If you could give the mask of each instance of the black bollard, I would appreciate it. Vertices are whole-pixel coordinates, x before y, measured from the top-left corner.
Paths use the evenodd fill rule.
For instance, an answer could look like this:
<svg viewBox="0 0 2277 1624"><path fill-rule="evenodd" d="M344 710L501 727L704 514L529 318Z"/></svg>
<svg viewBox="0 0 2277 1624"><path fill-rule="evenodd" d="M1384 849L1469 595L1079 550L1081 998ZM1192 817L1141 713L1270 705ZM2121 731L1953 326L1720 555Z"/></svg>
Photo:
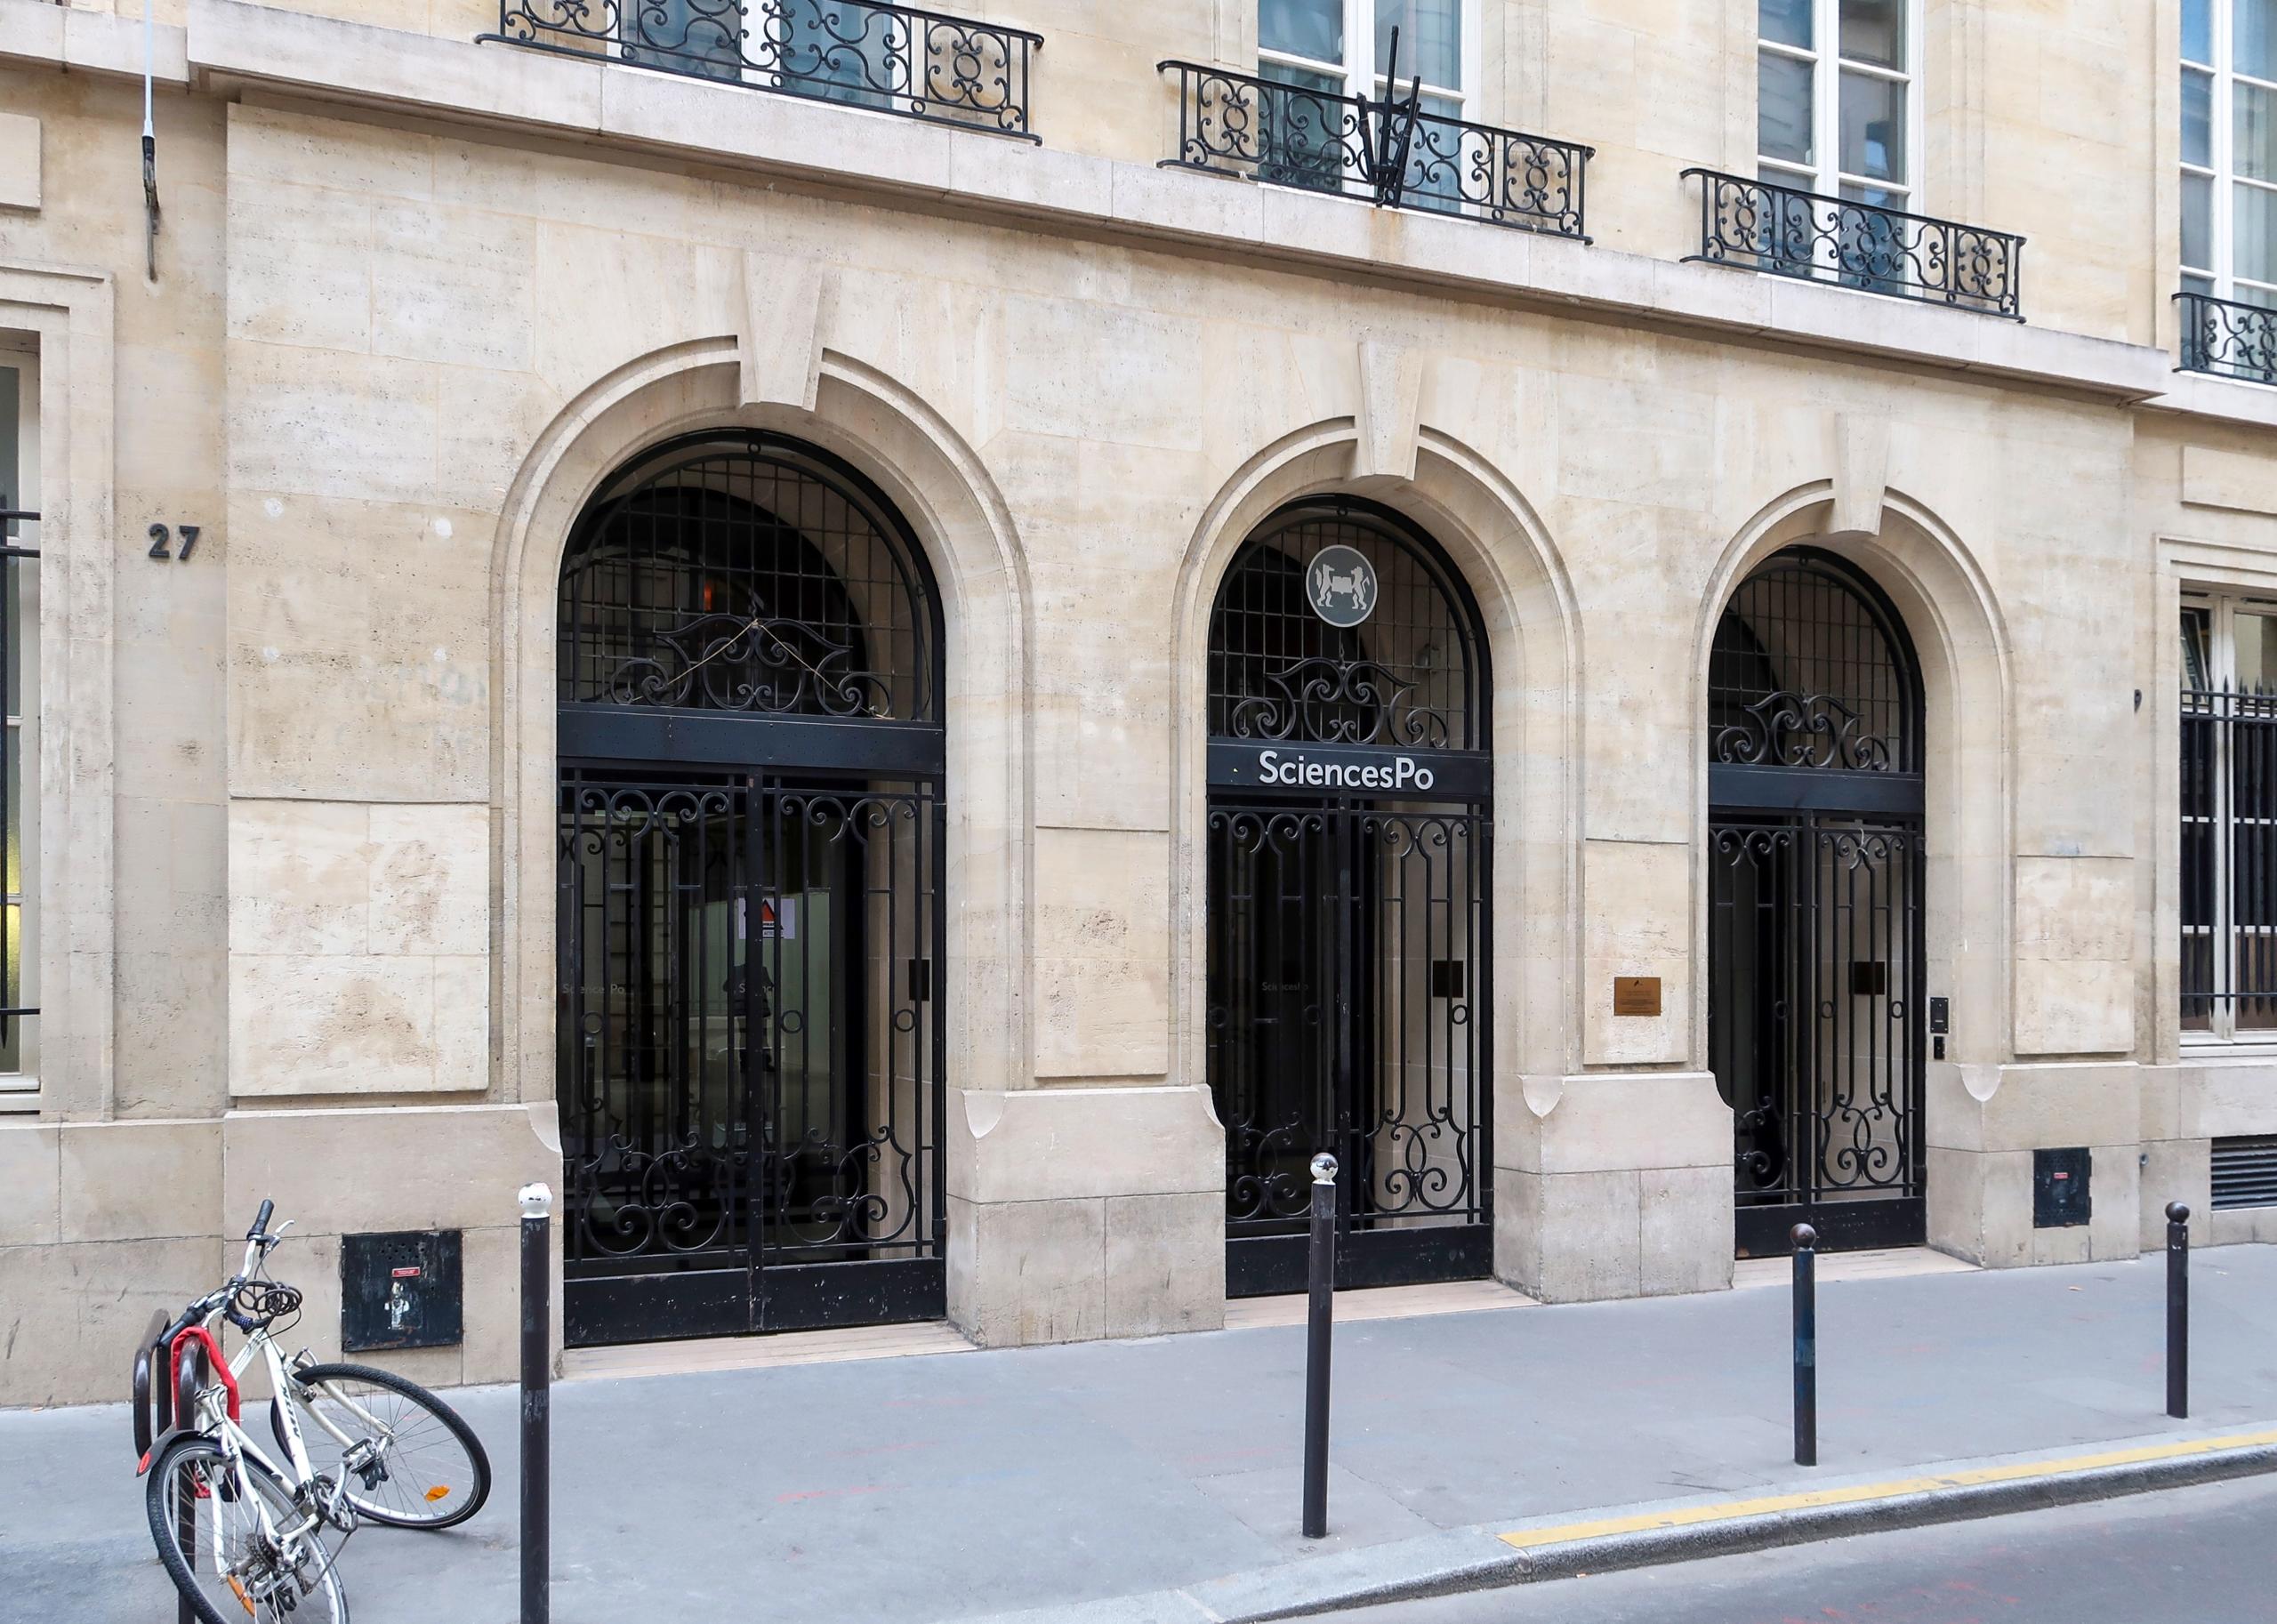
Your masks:
<svg viewBox="0 0 2277 1624"><path fill-rule="evenodd" d="M1793 1322L1794 1447L1796 1465L1816 1466L1816 1341L1814 1290L1815 1230L1808 1224L1798 1224L1792 1229L1793 1256L1792 1316Z"/></svg>
<svg viewBox="0 0 2277 1624"><path fill-rule="evenodd" d="M524 1187L519 1194L521 1218L520 1624L550 1624L550 1216L551 1195L548 1186L540 1182Z"/></svg>
<svg viewBox="0 0 2277 1624"><path fill-rule="evenodd" d="M2188 1316L2189 1208L2179 1202L2167 1205L2167 1413L2173 1419L2188 1418Z"/></svg>
<svg viewBox="0 0 2277 1624"><path fill-rule="evenodd" d="M1337 1161L1324 1152L1311 1162L1308 1328L1305 1423L1302 1532L1308 1539L1322 1539L1327 1532L1326 1517L1331 1355L1334 1283L1334 1255Z"/></svg>

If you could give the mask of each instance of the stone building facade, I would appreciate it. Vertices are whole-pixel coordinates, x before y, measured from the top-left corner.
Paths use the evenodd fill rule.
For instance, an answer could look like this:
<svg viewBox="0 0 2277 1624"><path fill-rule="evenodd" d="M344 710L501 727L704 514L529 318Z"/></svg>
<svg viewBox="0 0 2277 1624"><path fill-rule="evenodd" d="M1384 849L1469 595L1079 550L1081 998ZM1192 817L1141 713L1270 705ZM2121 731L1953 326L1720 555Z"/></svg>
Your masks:
<svg viewBox="0 0 2277 1624"><path fill-rule="evenodd" d="M6 1008L0 1111L0 1403L113 1399L143 1323L213 1282L261 1197L299 1225L279 1271L310 1290L309 1339L338 1346L344 1261L373 1234L449 1233L461 1249L463 1332L382 1358L443 1382L511 1373L516 1186L561 1188L567 1339L591 1343L931 1316L999 1345L1213 1328L1234 1293L1287 1289L1309 1156L1339 1154L1348 1280L1495 1275L1552 1300L1715 1290L1802 1218L1846 1244L1927 1244L1991 1266L2133 1255L2183 1199L2214 1242L2276 1234L2277 1019L2260 607L2277 599L2277 46L2257 0L2087 5L2045 0L988 0L951 34L847 0L664 0L652 26L551 0L0 0L0 493L10 532Z"/></svg>

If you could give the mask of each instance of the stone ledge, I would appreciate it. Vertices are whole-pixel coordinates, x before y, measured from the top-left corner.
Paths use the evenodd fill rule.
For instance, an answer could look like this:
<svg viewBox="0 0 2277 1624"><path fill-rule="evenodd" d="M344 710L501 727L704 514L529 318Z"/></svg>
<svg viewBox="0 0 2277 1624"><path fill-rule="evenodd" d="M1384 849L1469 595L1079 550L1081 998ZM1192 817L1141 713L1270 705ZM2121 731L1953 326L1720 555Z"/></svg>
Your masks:
<svg viewBox="0 0 2277 1624"><path fill-rule="evenodd" d="M1223 1196L1224 1141L1205 1088L1195 1085L1091 1087L1054 1086L1004 1090L950 1089L946 1152L950 1194L980 1205L1147 1195L1208 1194Z"/></svg>
<svg viewBox="0 0 2277 1624"><path fill-rule="evenodd" d="M356 104L551 129L623 151L649 150L818 180L880 198L919 201L988 221L1042 221L1081 235L1173 242L1184 248L1345 278L1358 274L1420 288L1640 318L1713 335L1843 350L1949 372L2028 380L2125 403L2197 398L2172 392L2171 359L2162 350L1710 266L1683 263L1413 213L1381 213L1363 203L1002 141L985 157L974 133L622 66L588 65L499 44L486 45L291 13L234 0L190 0L188 69L220 89L258 84ZM0 0L15 15L26 0Z"/></svg>
<svg viewBox="0 0 2277 1624"><path fill-rule="evenodd" d="M0 60L15 60L63 67L78 71L141 79L145 63L141 18L60 8L53 0L0 0ZM150 54L153 79L170 84L188 84L187 30L180 25L153 27Z"/></svg>

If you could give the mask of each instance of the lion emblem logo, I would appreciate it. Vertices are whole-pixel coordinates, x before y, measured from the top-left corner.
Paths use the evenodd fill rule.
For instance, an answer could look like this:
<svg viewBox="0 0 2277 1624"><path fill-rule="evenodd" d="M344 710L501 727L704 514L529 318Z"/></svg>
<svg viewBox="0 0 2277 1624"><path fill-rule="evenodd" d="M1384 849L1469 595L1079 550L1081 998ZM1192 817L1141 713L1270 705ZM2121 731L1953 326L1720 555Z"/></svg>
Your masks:
<svg viewBox="0 0 2277 1624"><path fill-rule="evenodd" d="M1338 544L1324 548L1311 559L1306 575L1308 599L1316 615L1326 623L1342 630L1358 626L1371 615L1379 594L1379 579L1374 567L1359 551L1348 545Z"/></svg>

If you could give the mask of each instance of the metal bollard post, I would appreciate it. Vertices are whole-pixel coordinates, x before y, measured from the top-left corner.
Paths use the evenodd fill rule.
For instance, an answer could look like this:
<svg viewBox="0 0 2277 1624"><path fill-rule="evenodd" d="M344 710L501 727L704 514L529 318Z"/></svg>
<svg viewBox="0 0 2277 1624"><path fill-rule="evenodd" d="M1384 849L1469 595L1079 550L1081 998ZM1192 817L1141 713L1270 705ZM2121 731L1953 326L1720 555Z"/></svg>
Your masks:
<svg viewBox="0 0 2277 1624"><path fill-rule="evenodd" d="M545 1183L527 1185L519 1194L521 1224L520 1624L550 1624L550 1216L552 1195Z"/></svg>
<svg viewBox="0 0 2277 1624"><path fill-rule="evenodd" d="M1793 1246L1793 1322L1794 1450L1796 1465L1816 1466L1816 1342L1814 1292L1815 1230L1808 1224L1798 1224L1790 1231Z"/></svg>
<svg viewBox="0 0 2277 1624"><path fill-rule="evenodd" d="M2167 1206L2167 1413L2173 1419L2188 1418L2188 1322L2189 1208L2177 1201Z"/></svg>
<svg viewBox="0 0 2277 1624"><path fill-rule="evenodd" d="M1308 1331L1306 1397L1302 1532L1308 1540L1325 1537L1326 1517L1331 1358L1334 1282L1334 1237L1338 1163L1333 1156L1324 1152L1311 1161Z"/></svg>

